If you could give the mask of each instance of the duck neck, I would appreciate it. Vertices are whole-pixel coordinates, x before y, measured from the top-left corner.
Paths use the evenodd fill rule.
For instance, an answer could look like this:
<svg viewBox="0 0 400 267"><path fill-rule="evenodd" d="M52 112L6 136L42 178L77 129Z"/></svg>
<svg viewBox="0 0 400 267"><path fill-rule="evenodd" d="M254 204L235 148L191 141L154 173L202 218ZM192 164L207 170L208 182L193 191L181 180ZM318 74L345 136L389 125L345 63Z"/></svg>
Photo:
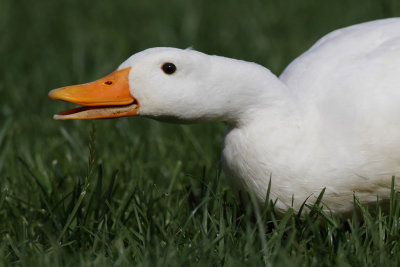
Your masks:
<svg viewBox="0 0 400 267"><path fill-rule="evenodd" d="M291 125L297 120L298 113L296 110L294 97L290 92L285 84L275 75L267 69L261 66L254 64L250 77L246 77L240 78L239 74L235 77L239 77L235 82L236 86L232 93L235 95L234 100L227 101L226 104L231 106L225 110L230 112L225 114L226 121L231 128L240 128L245 127L251 124L262 124L263 127L280 128L286 124ZM247 81L241 85L240 81Z"/></svg>

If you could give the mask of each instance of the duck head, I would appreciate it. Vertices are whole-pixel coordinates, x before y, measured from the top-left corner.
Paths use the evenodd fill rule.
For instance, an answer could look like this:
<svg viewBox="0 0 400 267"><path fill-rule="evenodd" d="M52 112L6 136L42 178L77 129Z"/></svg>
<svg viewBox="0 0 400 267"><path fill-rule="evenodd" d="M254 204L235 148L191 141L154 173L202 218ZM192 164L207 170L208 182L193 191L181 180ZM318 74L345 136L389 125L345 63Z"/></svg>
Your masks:
<svg viewBox="0 0 400 267"><path fill-rule="evenodd" d="M83 106L56 114L53 119L60 120L113 118L139 115L167 121L180 122L205 121L209 120L220 121L234 121L245 111L254 106L264 98L266 93L265 87L274 83L280 83L279 79L265 68L257 64L223 57L207 55L190 49L183 50L174 48L152 48L133 55L118 67L116 71L94 82L55 89L48 94L50 98L74 103Z"/></svg>

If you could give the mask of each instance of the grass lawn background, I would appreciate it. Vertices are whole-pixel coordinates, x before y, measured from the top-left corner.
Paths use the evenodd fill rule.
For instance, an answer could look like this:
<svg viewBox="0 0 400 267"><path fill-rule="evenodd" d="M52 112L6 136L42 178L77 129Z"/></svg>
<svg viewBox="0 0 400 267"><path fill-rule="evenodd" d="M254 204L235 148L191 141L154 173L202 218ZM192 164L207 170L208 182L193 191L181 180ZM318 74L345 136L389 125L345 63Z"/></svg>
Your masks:
<svg viewBox="0 0 400 267"><path fill-rule="evenodd" d="M47 97L48 90L61 86L92 81L111 72L130 55L147 48L159 46L190 47L203 52L257 62L279 74L285 66L325 34L337 28L375 19L400 15L400 1L349 1L339 0L317 1L306 0L254 1L200 1L188 0L154 1L124 0L104 1L84 0L56 1L0 0L0 264L28 266L114 265L171 266L206 265L248 266L329 265L351 266L382 265L398 265L400 260L399 233L399 203L393 200L390 214L382 214L378 207L375 216L363 211L364 223L355 218L345 222L338 218L318 213L317 206L303 221L290 211L282 218L276 219L270 209L259 211L251 205L241 207L234 198L221 172L220 151L224 123L179 126L140 118L127 118L112 120L59 122L52 120L53 113L69 108L70 104L50 101Z"/></svg>

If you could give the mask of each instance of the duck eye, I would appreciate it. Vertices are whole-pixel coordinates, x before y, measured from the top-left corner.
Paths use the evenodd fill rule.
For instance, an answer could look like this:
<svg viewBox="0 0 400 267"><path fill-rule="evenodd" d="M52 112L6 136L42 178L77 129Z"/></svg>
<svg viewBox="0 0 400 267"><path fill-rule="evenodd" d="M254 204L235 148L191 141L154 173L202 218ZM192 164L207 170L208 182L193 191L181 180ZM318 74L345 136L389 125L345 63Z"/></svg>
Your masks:
<svg viewBox="0 0 400 267"><path fill-rule="evenodd" d="M176 66L172 63L164 63L162 66L162 71L163 69L164 73L169 74L169 75L174 73L176 70Z"/></svg>
<svg viewBox="0 0 400 267"><path fill-rule="evenodd" d="M112 85L114 83L111 81L107 81L103 83L107 85Z"/></svg>

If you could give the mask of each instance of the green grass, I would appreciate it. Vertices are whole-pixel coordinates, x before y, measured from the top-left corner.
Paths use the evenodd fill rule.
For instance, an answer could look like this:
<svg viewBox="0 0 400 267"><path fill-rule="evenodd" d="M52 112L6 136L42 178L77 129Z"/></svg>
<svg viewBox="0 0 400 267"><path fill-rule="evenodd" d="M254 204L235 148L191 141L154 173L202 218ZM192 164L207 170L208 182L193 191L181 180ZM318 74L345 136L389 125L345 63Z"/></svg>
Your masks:
<svg viewBox="0 0 400 267"><path fill-rule="evenodd" d="M299 265L314 266L332 265L347 266L400 265L399 201L393 191L389 212L383 213L378 206L372 214L358 206L361 215L346 220L320 212L318 203L313 207L304 207L305 219L290 211L282 218L276 218L270 205L264 209L238 203L227 184L220 165L220 149L224 126L220 123L181 126L134 118L91 122L87 121L59 122L51 120L52 114L71 105L49 101L46 94L50 89L64 85L86 82L101 77L115 69L128 56L145 48L157 46L193 47L204 52L258 62L278 74L288 63L326 33L340 27L379 18L400 15L400 5L397 1L291 0L269 1L196 1L192 0L150 1L102 1L86 0L54 1L0 0L0 265L37 266L77 265L99 266L103 265L182 266L195 265L258 266L262 265L277 266Z"/></svg>

